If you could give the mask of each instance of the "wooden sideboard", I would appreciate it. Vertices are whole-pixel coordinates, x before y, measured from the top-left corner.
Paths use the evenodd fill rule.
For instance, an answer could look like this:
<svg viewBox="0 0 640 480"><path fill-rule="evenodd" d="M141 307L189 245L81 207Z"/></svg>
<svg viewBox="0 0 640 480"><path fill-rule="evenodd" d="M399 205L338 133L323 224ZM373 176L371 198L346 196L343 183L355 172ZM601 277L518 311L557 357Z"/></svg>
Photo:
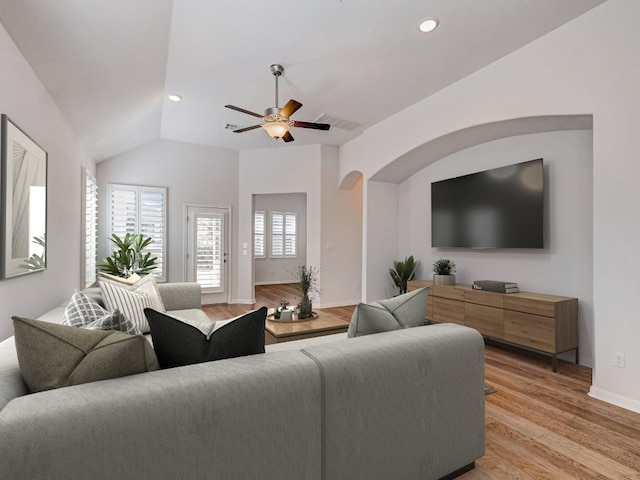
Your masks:
<svg viewBox="0 0 640 480"><path fill-rule="evenodd" d="M574 350L576 364L579 360L578 325L578 299L576 298L526 292L506 294L475 290L469 285L460 284L451 286L434 285L432 281L422 280L415 280L408 283L409 291L425 286L429 288L425 320L430 323L455 323L476 329L485 337L552 356L553 371L557 371L557 355L566 352Z"/></svg>

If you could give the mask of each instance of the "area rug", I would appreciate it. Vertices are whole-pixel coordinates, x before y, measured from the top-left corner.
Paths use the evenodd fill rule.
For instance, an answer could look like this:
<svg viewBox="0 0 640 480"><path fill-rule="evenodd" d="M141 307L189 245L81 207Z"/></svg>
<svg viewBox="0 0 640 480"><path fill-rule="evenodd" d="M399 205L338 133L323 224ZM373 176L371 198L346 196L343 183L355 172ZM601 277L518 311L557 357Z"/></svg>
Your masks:
<svg viewBox="0 0 640 480"><path fill-rule="evenodd" d="M494 387L487 385L484 386L485 395L488 395L497 391Z"/></svg>

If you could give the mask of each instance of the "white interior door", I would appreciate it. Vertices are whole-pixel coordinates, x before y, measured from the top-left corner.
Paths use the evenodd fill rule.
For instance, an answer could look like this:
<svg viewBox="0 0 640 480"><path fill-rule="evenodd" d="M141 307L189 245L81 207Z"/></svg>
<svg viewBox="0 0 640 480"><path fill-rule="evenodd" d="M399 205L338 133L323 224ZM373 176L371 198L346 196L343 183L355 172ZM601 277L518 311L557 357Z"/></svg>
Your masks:
<svg viewBox="0 0 640 480"><path fill-rule="evenodd" d="M228 303L228 285L229 259L227 247L228 243L228 237L229 208L194 206L187 206L187 281L196 282L201 285L203 294L202 299L202 304Z"/></svg>

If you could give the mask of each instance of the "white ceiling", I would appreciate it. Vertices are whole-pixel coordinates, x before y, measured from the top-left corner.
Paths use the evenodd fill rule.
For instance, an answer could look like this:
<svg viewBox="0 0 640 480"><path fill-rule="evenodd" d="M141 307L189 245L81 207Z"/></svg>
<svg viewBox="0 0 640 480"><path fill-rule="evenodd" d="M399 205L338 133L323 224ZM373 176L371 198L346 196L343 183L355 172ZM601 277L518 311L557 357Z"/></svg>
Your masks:
<svg viewBox="0 0 640 480"><path fill-rule="evenodd" d="M373 125L547 33L605 0L277 0L0 0L0 20L76 131L88 152L97 162L159 138L237 149L261 148L284 145L269 138L262 128L239 134L225 129L227 122L242 127L260 123L260 119L224 108L228 103L259 113L274 105L274 79L268 67L277 62L286 68L280 82L279 107L292 97L305 105L291 117L297 120L315 121L322 113L363 125L359 130L349 131L333 127L329 133L293 127L294 145L321 143L340 146ZM420 18L436 16L441 22L435 33L423 34L416 29ZM169 92L183 95L183 102L173 103L165 97Z"/></svg>

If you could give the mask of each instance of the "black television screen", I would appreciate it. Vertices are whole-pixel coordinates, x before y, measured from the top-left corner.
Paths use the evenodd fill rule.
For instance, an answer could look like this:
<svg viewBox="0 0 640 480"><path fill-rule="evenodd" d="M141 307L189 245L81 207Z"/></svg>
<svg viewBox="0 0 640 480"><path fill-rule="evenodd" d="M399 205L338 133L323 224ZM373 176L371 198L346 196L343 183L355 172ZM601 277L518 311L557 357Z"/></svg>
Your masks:
<svg viewBox="0 0 640 480"><path fill-rule="evenodd" d="M431 183L431 215L432 247L491 248L543 248L543 229L544 193L543 160L538 159Z"/></svg>

